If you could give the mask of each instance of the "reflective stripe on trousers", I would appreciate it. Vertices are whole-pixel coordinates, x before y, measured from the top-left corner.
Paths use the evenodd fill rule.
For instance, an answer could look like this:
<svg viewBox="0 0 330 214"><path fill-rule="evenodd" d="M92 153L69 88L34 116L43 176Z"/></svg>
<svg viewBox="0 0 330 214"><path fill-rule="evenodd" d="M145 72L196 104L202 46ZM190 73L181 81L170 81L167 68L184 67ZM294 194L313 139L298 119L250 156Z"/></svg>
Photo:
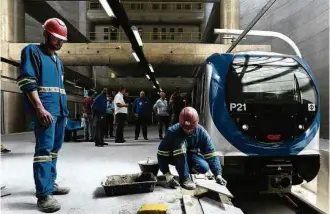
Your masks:
<svg viewBox="0 0 330 214"><path fill-rule="evenodd" d="M66 118L64 117L53 116L53 120L52 124L48 127L42 126L36 118L35 123L35 131L36 143L35 150L33 167L35 184L36 186L36 197L43 197L49 195L53 192L54 187L54 183L56 179L57 175L56 165L59 151L63 143L64 137L64 131L66 122Z"/></svg>

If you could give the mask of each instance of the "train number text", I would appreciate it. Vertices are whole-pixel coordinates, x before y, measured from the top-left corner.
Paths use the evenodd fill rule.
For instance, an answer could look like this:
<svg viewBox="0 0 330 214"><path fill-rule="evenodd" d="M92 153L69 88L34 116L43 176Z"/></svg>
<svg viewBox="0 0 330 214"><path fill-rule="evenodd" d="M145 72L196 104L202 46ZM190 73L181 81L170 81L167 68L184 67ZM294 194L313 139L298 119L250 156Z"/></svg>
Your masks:
<svg viewBox="0 0 330 214"><path fill-rule="evenodd" d="M230 111L233 111L234 110L239 112L244 111L246 111L246 104L244 103L245 104L239 103L230 103Z"/></svg>

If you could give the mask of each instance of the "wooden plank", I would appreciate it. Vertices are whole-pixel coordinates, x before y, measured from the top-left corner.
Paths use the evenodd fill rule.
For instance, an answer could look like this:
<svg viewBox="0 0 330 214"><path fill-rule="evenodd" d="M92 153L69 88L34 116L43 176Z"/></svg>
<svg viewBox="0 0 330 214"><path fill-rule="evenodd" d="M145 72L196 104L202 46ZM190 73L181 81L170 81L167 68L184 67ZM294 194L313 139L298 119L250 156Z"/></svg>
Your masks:
<svg viewBox="0 0 330 214"><path fill-rule="evenodd" d="M181 191L182 195L198 196L208 192L209 190L205 188L197 186L195 190L187 190L183 188L181 188Z"/></svg>
<svg viewBox="0 0 330 214"><path fill-rule="evenodd" d="M204 214L244 214L239 208L230 205L224 204L221 203L221 202L205 197L200 199L199 200L200 203ZM223 206L224 206L224 208L220 207Z"/></svg>
<svg viewBox="0 0 330 214"><path fill-rule="evenodd" d="M185 212L187 214L203 214L203 212L200 204L198 199L189 195L183 195L183 201Z"/></svg>
<svg viewBox="0 0 330 214"><path fill-rule="evenodd" d="M229 197L227 197L227 196L220 193L219 192L219 196L221 203L229 205L233 205Z"/></svg>
<svg viewBox="0 0 330 214"><path fill-rule="evenodd" d="M228 189L224 186L217 183L216 182L215 180L210 180L196 179L196 184L199 186L203 187L212 191L220 193L232 198L233 198L233 196Z"/></svg>

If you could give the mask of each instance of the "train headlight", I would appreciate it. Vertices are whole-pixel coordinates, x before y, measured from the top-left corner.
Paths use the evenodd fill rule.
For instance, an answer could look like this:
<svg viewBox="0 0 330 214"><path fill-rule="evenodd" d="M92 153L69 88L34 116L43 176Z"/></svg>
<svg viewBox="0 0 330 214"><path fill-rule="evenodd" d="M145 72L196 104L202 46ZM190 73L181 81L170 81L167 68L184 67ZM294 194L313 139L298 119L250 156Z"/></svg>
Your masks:
<svg viewBox="0 0 330 214"><path fill-rule="evenodd" d="M243 124L245 125L242 125L242 129L246 131L247 129L248 131L248 127L249 128L247 124Z"/></svg>

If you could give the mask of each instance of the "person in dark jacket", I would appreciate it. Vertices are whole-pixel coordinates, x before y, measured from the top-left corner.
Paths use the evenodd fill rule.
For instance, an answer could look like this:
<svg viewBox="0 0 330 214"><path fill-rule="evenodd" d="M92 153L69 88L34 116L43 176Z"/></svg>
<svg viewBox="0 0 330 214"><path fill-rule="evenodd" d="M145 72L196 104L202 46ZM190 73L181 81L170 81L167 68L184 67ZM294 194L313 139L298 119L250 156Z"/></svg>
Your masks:
<svg viewBox="0 0 330 214"><path fill-rule="evenodd" d="M108 89L106 88L104 88L102 92L95 98L93 105L94 120L95 128L95 146L99 147L103 147L104 145L108 145L108 144L104 142L105 124L105 120L107 108L107 97Z"/></svg>
<svg viewBox="0 0 330 214"><path fill-rule="evenodd" d="M177 186L179 185L170 172L168 164L175 165L176 169L178 172L180 180L180 184L183 188L191 190L196 188L196 186L191 180L189 174L197 173L206 174L210 169L219 184L226 185L226 181L222 177L222 170L219 158L216 153L214 146L210 137L206 130L202 126L198 124L199 120L197 111L191 107L186 107L181 112L179 116L179 122L169 128L159 146L157 156L161 172L165 175L168 186Z"/></svg>
<svg viewBox="0 0 330 214"><path fill-rule="evenodd" d="M178 123L179 119L179 115L181 111L185 106L185 104L182 97L181 96L180 89L178 88L176 88L174 92L171 96L170 99L169 104L171 108L171 125Z"/></svg>
<svg viewBox="0 0 330 214"><path fill-rule="evenodd" d="M151 109L149 100L148 99L145 95L145 92L143 91L140 92L140 97L136 99L135 100L133 106L133 111L135 118L135 140L138 140L140 132L140 125L142 125L142 130L143 136L145 140L148 140L147 133L147 123L148 117L151 113Z"/></svg>

